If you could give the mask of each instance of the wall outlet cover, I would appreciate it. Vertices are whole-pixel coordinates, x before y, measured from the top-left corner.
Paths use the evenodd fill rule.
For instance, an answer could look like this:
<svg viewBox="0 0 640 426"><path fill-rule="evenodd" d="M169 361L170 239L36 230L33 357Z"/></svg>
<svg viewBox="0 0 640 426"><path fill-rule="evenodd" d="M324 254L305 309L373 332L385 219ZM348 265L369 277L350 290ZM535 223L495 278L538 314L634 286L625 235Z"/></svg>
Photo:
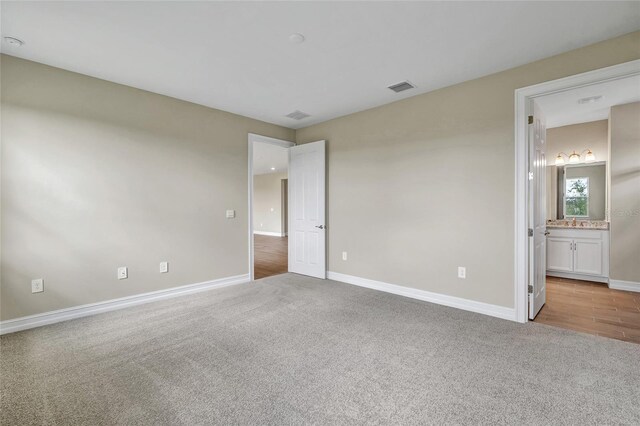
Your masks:
<svg viewBox="0 0 640 426"><path fill-rule="evenodd" d="M168 271L168 262L161 262L159 266L159 272L162 273L167 273Z"/></svg>
<svg viewBox="0 0 640 426"><path fill-rule="evenodd" d="M466 277L466 267L458 267L458 278L465 279Z"/></svg>
<svg viewBox="0 0 640 426"><path fill-rule="evenodd" d="M128 278L128 271L127 267L119 267L117 271L117 277L119 280Z"/></svg>

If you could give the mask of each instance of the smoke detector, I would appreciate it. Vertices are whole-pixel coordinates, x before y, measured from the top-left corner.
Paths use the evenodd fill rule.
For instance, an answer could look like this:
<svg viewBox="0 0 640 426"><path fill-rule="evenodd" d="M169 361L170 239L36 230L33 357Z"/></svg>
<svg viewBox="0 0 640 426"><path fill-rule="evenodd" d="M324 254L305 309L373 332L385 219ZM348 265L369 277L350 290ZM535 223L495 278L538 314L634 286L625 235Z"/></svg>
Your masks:
<svg viewBox="0 0 640 426"><path fill-rule="evenodd" d="M12 37L8 36L5 36L4 39L5 42L11 45L18 47L19 47L25 44L24 43L22 40Z"/></svg>
<svg viewBox="0 0 640 426"><path fill-rule="evenodd" d="M297 110L295 111L290 113L285 116L296 120L301 120L310 116L310 115L301 111Z"/></svg>
<svg viewBox="0 0 640 426"><path fill-rule="evenodd" d="M398 83L387 87L397 93L407 90L412 89L416 87L411 83L407 81L406 81Z"/></svg>
<svg viewBox="0 0 640 426"><path fill-rule="evenodd" d="M600 101L603 97L602 95L598 95L596 96L588 97L580 99L578 101L579 104L587 104L594 103Z"/></svg>

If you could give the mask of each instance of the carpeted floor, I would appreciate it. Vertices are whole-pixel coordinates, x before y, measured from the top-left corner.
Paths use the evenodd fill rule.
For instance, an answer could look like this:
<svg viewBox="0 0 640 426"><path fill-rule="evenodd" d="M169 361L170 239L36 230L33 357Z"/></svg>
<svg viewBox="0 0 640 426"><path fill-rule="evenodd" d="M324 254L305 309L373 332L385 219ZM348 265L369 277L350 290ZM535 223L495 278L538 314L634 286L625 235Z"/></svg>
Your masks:
<svg viewBox="0 0 640 426"><path fill-rule="evenodd" d="M1 340L1 425L50 424L160 424L183 425L208 424L534 424L640 424L640 345L589 335L533 323L524 325L348 285L285 274L247 284L191 295L3 336Z"/></svg>

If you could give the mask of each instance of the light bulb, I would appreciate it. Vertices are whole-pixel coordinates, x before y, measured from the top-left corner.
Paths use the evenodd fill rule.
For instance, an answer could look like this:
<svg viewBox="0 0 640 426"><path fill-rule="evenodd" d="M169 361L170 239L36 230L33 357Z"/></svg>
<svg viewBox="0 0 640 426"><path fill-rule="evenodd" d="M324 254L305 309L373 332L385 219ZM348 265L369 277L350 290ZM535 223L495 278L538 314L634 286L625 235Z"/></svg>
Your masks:
<svg viewBox="0 0 640 426"><path fill-rule="evenodd" d="M578 154L574 151L569 157L569 163L571 164L575 164L580 162L580 155Z"/></svg>
<svg viewBox="0 0 640 426"><path fill-rule="evenodd" d="M593 152L589 149L585 157L585 162L592 162L596 161L595 154L594 156Z"/></svg>

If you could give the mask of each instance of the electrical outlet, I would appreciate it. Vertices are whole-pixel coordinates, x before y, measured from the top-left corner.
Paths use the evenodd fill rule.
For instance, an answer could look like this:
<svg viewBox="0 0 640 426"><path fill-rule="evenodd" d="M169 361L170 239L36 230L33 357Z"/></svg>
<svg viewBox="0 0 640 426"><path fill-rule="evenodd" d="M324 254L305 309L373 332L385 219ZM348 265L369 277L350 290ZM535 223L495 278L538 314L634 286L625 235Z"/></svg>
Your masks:
<svg viewBox="0 0 640 426"><path fill-rule="evenodd" d="M235 218L235 210L226 210L226 218L228 219Z"/></svg>
<svg viewBox="0 0 640 426"><path fill-rule="evenodd" d="M38 278L40 279L35 279L31 281L31 287L32 293L37 293L42 292L44 291L43 280L42 278Z"/></svg>
<svg viewBox="0 0 640 426"><path fill-rule="evenodd" d="M342 253L342 259L343 261L347 261L347 253L348 252L344 251Z"/></svg>
<svg viewBox="0 0 640 426"><path fill-rule="evenodd" d="M458 278L465 279L466 277L466 267L458 267Z"/></svg>
<svg viewBox="0 0 640 426"><path fill-rule="evenodd" d="M117 271L117 276L118 280L127 279L128 277L128 268L126 267L119 267Z"/></svg>
<svg viewBox="0 0 640 426"><path fill-rule="evenodd" d="M159 268L159 272L162 273L167 273L168 271L168 262L164 261L166 262L160 262Z"/></svg>

